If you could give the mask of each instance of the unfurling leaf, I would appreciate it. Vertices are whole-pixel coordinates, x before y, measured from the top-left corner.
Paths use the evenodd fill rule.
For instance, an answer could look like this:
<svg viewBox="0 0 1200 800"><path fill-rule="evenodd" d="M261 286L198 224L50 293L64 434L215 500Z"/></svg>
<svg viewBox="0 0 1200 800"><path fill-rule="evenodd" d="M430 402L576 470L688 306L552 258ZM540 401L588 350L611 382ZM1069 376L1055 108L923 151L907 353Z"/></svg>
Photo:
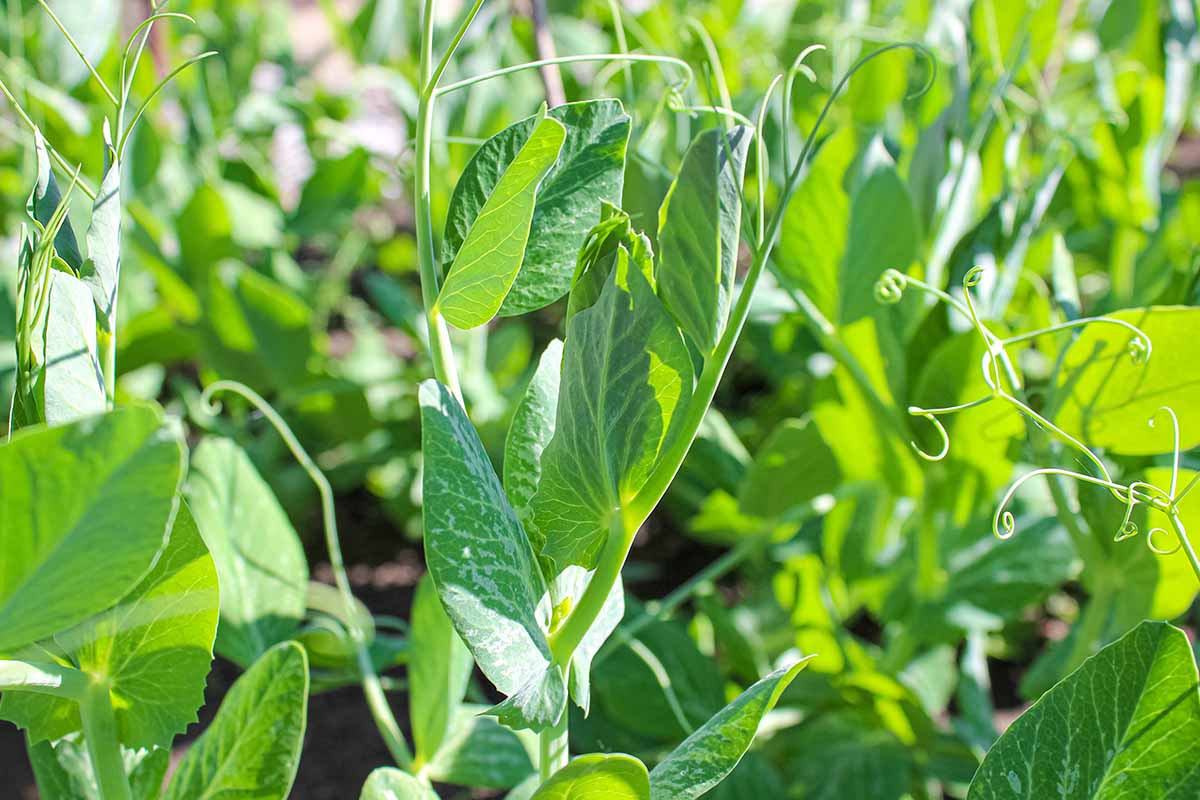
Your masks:
<svg viewBox="0 0 1200 800"><path fill-rule="evenodd" d="M413 604L410 640L410 656L408 665L410 713L416 757L421 762L431 762L438 753L457 715L474 666L470 654L454 629L443 608L432 580L427 574L418 585Z"/></svg>
<svg viewBox="0 0 1200 800"><path fill-rule="evenodd" d="M87 234L88 260L81 272L82 279L88 285L94 298L100 324L106 331L114 331L116 324L117 294L120 274L121 221L120 170L112 140L110 126L106 118L103 128L105 151L105 169L99 191L93 207L92 220Z"/></svg>

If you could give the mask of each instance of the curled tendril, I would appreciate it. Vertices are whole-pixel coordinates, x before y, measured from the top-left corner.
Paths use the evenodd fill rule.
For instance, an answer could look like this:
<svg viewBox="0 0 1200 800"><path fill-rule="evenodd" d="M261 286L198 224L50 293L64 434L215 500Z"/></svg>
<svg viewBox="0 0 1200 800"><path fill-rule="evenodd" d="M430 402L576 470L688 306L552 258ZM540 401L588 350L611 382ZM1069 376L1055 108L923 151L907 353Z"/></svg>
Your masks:
<svg viewBox="0 0 1200 800"><path fill-rule="evenodd" d="M1147 536L1147 545L1154 553L1163 556L1169 556L1174 554L1182 548L1183 543L1178 534L1161 527L1155 527L1150 529ZM1169 549L1163 548L1155 544L1154 538L1156 534L1164 534L1175 537L1175 546Z"/></svg>
<svg viewBox="0 0 1200 800"><path fill-rule="evenodd" d="M998 539L1007 540L1013 536L1016 529L1014 516L1007 508L1020 488L1029 481L1039 476L1057 476L1068 477L1082 482L1104 487L1112 491L1122 500L1128 502L1149 502L1151 498L1143 494L1138 495L1134 486L1127 487L1102 478L1061 468L1039 468L1022 475L1010 485L995 512L993 520L993 532ZM1130 519L1127 513L1126 522ZM1155 487L1149 487L1158 491Z"/></svg>
<svg viewBox="0 0 1200 800"><path fill-rule="evenodd" d="M1177 490L1180 465L1180 426L1177 416L1171 407L1165 405L1158 408L1154 415L1148 420L1148 424L1151 428L1156 427L1156 419L1160 413L1165 413L1172 422L1173 448L1172 469L1169 494L1169 498L1175 499Z"/></svg>
<svg viewBox="0 0 1200 800"><path fill-rule="evenodd" d="M948 454L950 449L950 442L948 434L944 426L933 411L912 406L907 409L910 415L922 417L930 422L938 432L942 443L941 449L937 454L932 455L924 451L916 441L910 441L911 446L922 459L932 462L942 461Z"/></svg>
<svg viewBox="0 0 1200 800"><path fill-rule="evenodd" d="M883 304L894 305L902 299L903 293L908 285L908 277L896 269L887 269L876 282L874 288L874 294L877 301Z"/></svg>
<svg viewBox="0 0 1200 800"><path fill-rule="evenodd" d="M968 289L978 285L981 281L986 267L980 266L975 266L968 271L965 275L962 282L964 289Z"/></svg>
<svg viewBox="0 0 1200 800"><path fill-rule="evenodd" d="M1127 352L1131 360L1137 365L1141 365L1146 363L1151 355L1152 345L1149 339L1143 335L1131 338L1127 346Z"/></svg>

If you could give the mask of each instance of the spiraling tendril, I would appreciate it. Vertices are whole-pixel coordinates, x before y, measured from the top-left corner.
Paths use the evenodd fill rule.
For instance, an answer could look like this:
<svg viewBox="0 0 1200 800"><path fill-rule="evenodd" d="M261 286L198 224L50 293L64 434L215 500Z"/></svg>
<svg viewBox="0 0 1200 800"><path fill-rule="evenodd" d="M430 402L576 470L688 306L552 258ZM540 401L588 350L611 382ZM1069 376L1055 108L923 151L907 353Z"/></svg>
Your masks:
<svg viewBox="0 0 1200 800"><path fill-rule="evenodd" d="M1005 338L998 337L987 326L976 310L971 290L984 279L984 267L976 266L963 275L961 300L941 290L894 269L886 269L874 286L875 297L881 304L898 304L910 286L943 302L969 320L986 347L980 366L989 394L975 401L942 408L908 407L908 414L923 418L933 425L942 445L937 453L929 453L914 441L911 445L919 457L929 461L940 461L950 453L950 437L940 417L997 400L1006 403L1085 458L1100 475L1059 468L1037 468L1019 477L1008 487L993 516L993 533L1004 541L1016 534L1016 516L1008 509L1018 490L1037 476L1049 479L1068 478L1107 489L1126 509L1112 540L1117 543L1137 537L1141 531L1132 516L1139 503L1167 515L1171 528L1151 527L1145 536L1148 548L1162 557L1184 550L1196 575L1200 579L1200 562L1186 534L1178 509L1179 502L1199 483L1200 472L1179 492L1180 443L1179 422L1173 410L1163 406L1148 422L1152 428L1158 415L1165 414L1173 425L1174 447L1169 491L1141 480L1122 485L1114 480L1103 460L1083 443L1036 411L1016 395L1022 390L1020 378L1005 347L1047 335L1098 324L1117 325L1132 333L1125 350L1136 365L1145 364L1152 355L1152 341L1140 328L1123 320L1107 317L1081 318ZM1161 544L1163 536L1175 538L1174 548Z"/></svg>
<svg viewBox="0 0 1200 800"><path fill-rule="evenodd" d="M895 269L887 269L877 281L874 287L874 293L877 301L884 304L891 305L899 303L907 286L907 276Z"/></svg>

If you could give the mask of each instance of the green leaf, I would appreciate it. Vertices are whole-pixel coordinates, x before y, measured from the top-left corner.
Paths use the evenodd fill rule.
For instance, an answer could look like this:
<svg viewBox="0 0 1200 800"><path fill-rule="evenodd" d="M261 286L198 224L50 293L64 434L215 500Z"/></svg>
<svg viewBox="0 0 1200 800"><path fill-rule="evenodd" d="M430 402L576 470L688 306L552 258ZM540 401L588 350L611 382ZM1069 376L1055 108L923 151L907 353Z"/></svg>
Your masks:
<svg viewBox="0 0 1200 800"><path fill-rule="evenodd" d="M788 785L796 788L806 800L843 800L847 798L869 798L873 800L900 800L911 796L914 767L911 750L872 716L851 707L824 713L782 733L779 739L771 742L771 754L783 765Z"/></svg>
<svg viewBox="0 0 1200 800"><path fill-rule="evenodd" d="M631 267L623 250L598 303L576 314L569 323L564 352L556 432L542 455L542 481L533 501L533 529L541 554L555 563L559 571L572 564L593 568L613 524L647 479L668 440L675 411L688 403L693 381L691 360L680 334L640 270Z"/></svg>
<svg viewBox="0 0 1200 800"><path fill-rule="evenodd" d="M850 214L850 197L842 181L855 156L855 133L850 127L843 127L824 142L813 158L807 178L798 187L785 213L775 262L786 279L804 291L819 309L832 321L836 321L839 305L839 269L846 247Z"/></svg>
<svg viewBox="0 0 1200 800"><path fill-rule="evenodd" d="M294 636L304 615L308 575L307 563L300 540L279 503L244 451L230 439L204 438L194 450L185 489L193 513L213 557L221 583L221 619L216 650L225 657L247 668L271 647Z"/></svg>
<svg viewBox="0 0 1200 800"><path fill-rule="evenodd" d="M101 326L108 331L115 330L116 323L117 295L120 275L121 227L120 166L117 161L109 124L106 118L103 127L105 167L100 187L93 208L91 224L87 234L88 260L80 274L90 289L94 298Z"/></svg>
<svg viewBox="0 0 1200 800"><path fill-rule="evenodd" d="M503 468L503 483L506 494L518 517L525 524L529 524L530 506L540 482L542 470L541 461L542 455L555 430L563 347L561 340L554 339L546 347L525 393L514 413L505 444Z"/></svg>
<svg viewBox="0 0 1200 800"><path fill-rule="evenodd" d="M417 761L423 763L432 761L438 753L461 704L474 665L469 652L455 631L443 608L432 580L427 574L418 585L412 609L408 672L411 722Z"/></svg>
<svg viewBox="0 0 1200 800"><path fill-rule="evenodd" d="M369 155L363 148L357 147L343 156L320 160L315 170L305 183L297 206L288 227L302 236L310 236L336 227L355 209L359 207L369 184Z"/></svg>
<svg viewBox="0 0 1200 800"><path fill-rule="evenodd" d="M1194 768L1200 753L1200 696L1197 692L1197 669L1188 639L1182 631L1163 622L1145 622L1099 652L1046 694L1011 725L990 750L970 786L968 800L995 798L1042 798L1054 796L1089 798L1195 796L1200 793L1200 773Z"/></svg>
<svg viewBox="0 0 1200 800"><path fill-rule="evenodd" d="M594 100L558 106L548 112L548 116L564 125L566 136L557 162L543 179L533 214L528 241L520 271L499 312L504 316L514 316L540 308L560 298L570 287L577 254L589 230L599 220L601 202L620 203L626 146L631 123L618 100ZM453 263L480 211L507 168L530 136L539 119L536 115L513 124L484 143L472 158L455 188L447 214L442 263Z"/></svg>
<svg viewBox="0 0 1200 800"><path fill-rule="evenodd" d="M700 796L718 784L737 764L750 746L762 719L774 706L782 693L809 660L805 659L788 668L777 670L754 684L697 730L655 767L650 776L651 796L655 800L689 800Z"/></svg>
<svg viewBox="0 0 1200 800"><path fill-rule="evenodd" d="M194 720L204 700L204 689L212 658L212 645L217 625L218 587L216 570L186 505L179 509L168 544L150 573L114 607L54 637L68 664L97 680L108 681L120 743L131 748L165 747ZM77 703L66 699L34 693L6 693L0 703L0 713L25 728L32 740L58 739L81 729Z"/></svg>
<svg viewBox="0 0 1200 800"><path fill-rule="evenodd" d="M702 354L712 353L723 331L731 304L742 217L741 194L746 154L752 137L748 126L738 126L727 132L714 128L700 133L689 146L679 172L660 210L658 283L660 296L683 330Z"/></svg>
<svg viewBox="0 0 1200 800"><path fill-rule="evenodd" d="M206 312L201 339L203 362L222 377L243 382L262 391L293 388L310 380L309 362L315 357L316 349L310 324L312 312L302 300L271 279L237 262L225 261L210 270L204 297Z"/></svg>
<svg viewBox="0 0 1200 800"><path fill-rule="evenodd" d="M419 394L422 421L424 537L427 566L448 615L482 671L501 693L511 696L541 679L552 661L543 621L538 614L538 605L547 590L530 543L505 495L475 430L455 397L441 384L432 380L422 383Z"/></svg>
<svg viewBox="0 0 1200 800"><path fill-rule="evenodd" d="M237 255L232 238L233 222L224 200L217 188L211 182L199 185L176 219L175 228L178 232L180 261L185 275L193 286L202 287L205 278L220 261Z"/></svg>
<svg viewBox="0 0 1200 800"><path fill-rule="evenodd" d="M98 356L96 311L92 293L82 281L64 272L54 270L50 275L51 285L45 334L43 410L47 424L59 424L104 411L107 403L103 374Z"/></svg>
<svg viewBox="0 0 1200 800"><path fill-rule="evenodd" d="M459 328L473 328L490 321L496 314L510 290L523 262L539 186L557 159L565 138L565 128L556 119L545 116L544 108L538 124L496 184L476 216L450 267L436 303L448 321Z"/></svg>
<svg viewBox="0 0 1200 800"><path fill-rule="evenodd" d="M439 782L475 787L502 789L514 787L535 770L525 746L518 735L501 725L493 718L479 715L486 708L476 705L460 706L451 722L448 733L436 756L427 769L430 778Z"/></svg>
<svg viewBox="0 0 1200 800"><path fill-rule="evenodd" d="M38 173L36 184L27 201L26 209L29 216L44 226L48 224L62 200L62 195L55 178L45 142L40 130L35 129L35 147ZM76 238L68 216L63 222L55 237L54 245L56 253L74 270L79 270L83 263Z"/></svg>
<svg viewBox="0 0 1200 800"><path fill-rule="evenodd" d="M766 518L780 516L822 494L832 493L842 482L842 477L835 457L810 417L783 420L766 439L747 473L739 492L739 505L744 512ZM804 481L798 481L797 476L805 476Z"/></svg>
<svg viewBox="0 0 1200 800"><path fill-rule="evenodd" d="M382 767L374 770L369 776L362 789L359 800L437 800L437 796L429 786L407 773L393 767Z"/></svg>
<svg viewBox="0 0 1200 800"><path fill-rule="evenodd" d="M0 647L0 652L8 652L66 629L113 605L147 573L165 542L177 510L184 451L178 434L163 428L159 410L148 406L133 406L59 427L21 431L0 447L0 483L5 497L0 509ZM103 569L98 569L98 554L103 554Z"/></svg>
<svg viewBox="0 0 1200 800"><path fill-rule="evenodd" d="M533 796L531 800L648 800L650 796L649 777L645 766L638 758L623 754L608 755L596 753L575 758L543 784Z"/></svg>
<svg viewBox="0 0 1200 800"><path fill-rule="evenodd" d="M296 774L305 731L309 680L307 660L303 648L293 642L284 642L271 649L235 682L211 725L188 749L163 796L163 800L193 800L197 798L237 797L241 800L282 800L288 796Z"/></svg>
<svg viewBox="0 0 1200 800"><path fill-rule="evenodd" d="M1148 423L1162 405L1171 407L1182 422L1180 445L1185 451L1200 445L1200 427L1188 421L1200 419L1200 384L1192 379L1193 366L1190 354L1200 334L1200 308L1156 306L1115 312L1106 316L1134 324L1148 336L1153 346L1149 359L1134 359L1129 348L1136 335L1122 326L1100 323L1091 323L1067 349L1058 385L1066 394L1055 420L1064 430L1092 446L1125 455L1149 455L1172 452L1172 430L1165 417L1153 428Z"/></svg>
<svg viewBox="0 0 1200 800"><path fill-rule="evenodd" d="M516 691L484 713L495 718L502 724L514 730L529 729L539 731L557 723L565 711L568 693L565 676L562 667L552 663Z"/></svg>

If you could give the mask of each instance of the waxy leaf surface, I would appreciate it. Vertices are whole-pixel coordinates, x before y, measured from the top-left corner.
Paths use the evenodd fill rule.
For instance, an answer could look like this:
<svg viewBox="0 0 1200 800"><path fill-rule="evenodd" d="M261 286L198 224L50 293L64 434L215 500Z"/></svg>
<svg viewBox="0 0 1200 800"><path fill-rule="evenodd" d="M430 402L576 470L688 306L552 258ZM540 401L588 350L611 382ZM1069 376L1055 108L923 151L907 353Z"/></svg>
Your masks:
<svg viewBox="0 0 1200 800"><path fill-rule="evenodd" d="M308 569L301 543L286 514L244 451L230 439L206 438L194 450L185 489L194 516L216 564L221 586L221 622L217 644L218 652L246 668L271 647L293 636L304 616Z"/></svg>
<svg viewBox="0 0 1200 800"><path fill-rule="evenodd" d="M520 737L491 717L479 715L487 709L477 705L463 705L457 708L456 716L451 720L449 731L434 760L428 767L428 774L436 781L466 786L507 789L517 785L535 770L528 753Z"/></svg>
<svg viewBox="0 0 1200 800"><path fill-rule="evenodd" d="M732 771L750 746L762 719L774 706L783 692L806 663L807 659L788 668L777 670L754 684L697 730L655 767L650 776L652 800L692 800L715 786Z"/></svg>
<svg viewBox="0 0 1200 800"><path fill-rule="evenodd" d="M595 100L562 105L550 110L547 115L565 127L565 138L556 164L547 173L539 189L521 269L499 312L503 316L519 315L542 307L560 298L570 287L577 254L590 228L599 221L601 202L620 203L626 147L631 123L618 100ZM443 264L452 264L489 196L538 123L537 115L513 124L484 143L469 162L451 197L443 242Z"/></svg>
<svg viewBox="0 0 1200 800"><path fill-rule="evenodd" d="M147 573L166 540L176 514L184 453L179 436L163 428L159 410L146 406L132 406L56 428L22 431L0 446L0 482L5 499L0 505L0 638L0 652L8 652L68 628L112 606Z"/></svg>
<svg viewBox="0 0 1200 800"><path fill-rule="evenodd" d="M528 525L531 502L540 482L542 453L555 432L563 346L561 340L555 339L545 349L523 398L515 410L506 440L503 468L503 482L505 491L519 519Z"/></svg>
<svg viewBox="0 0 1200 800"><path fill-rule="evenodd" d="M565 129L557 120L543 116L521 149L509 165L478 213L449 270L436 304L450 323L460 328L472 328L486 323L494 317L511 288L523 262L539 185L557 159L565 137Z"/></svg>
<svg viewBox="0 0 1200 800"><path fill-rule="evenodd" d="M121 221L120 169L113 146L109 124L106 118L103 128L105 147L105 170L93 208L91 224L87 234L88 260L82 271L82 278L92 292L101 325L105 330L114 330L116 323L117 293L120 273Z"/></svg>
<svg viewBox="0 0 1200 800"><path fill-rule="evenodd" d="M531 545L507 498L475 430L458 401L442 384L431 380L421 384L420 399L422 424L424 541L427 565L446 611L482 671L502 694L511 696L540 682L550 663L550 649L537 610L546 588Z"/></svg>
<svg viewBox="0 0 1200 800"><path fill-rule="evenodd" d="M1145 622L1099 652L1047 693L1009 727L990 750L970 785L968 800L995 798L1105 798L1192 797L1200 794L1200 775L1195 766L1200 753L1200 695L1197 690L1197 668L1185 633L1163 622Z"/></svg>

